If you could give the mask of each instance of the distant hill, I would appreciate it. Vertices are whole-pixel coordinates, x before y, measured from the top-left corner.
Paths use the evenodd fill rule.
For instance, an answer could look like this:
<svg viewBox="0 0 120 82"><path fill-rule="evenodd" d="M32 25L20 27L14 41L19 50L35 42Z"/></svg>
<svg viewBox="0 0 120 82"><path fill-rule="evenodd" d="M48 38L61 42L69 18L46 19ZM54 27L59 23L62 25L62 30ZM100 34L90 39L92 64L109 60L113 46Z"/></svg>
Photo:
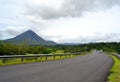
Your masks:
<svg viewBox="0 0 120 82"><path fill-rule="evenodd" d="M81 43L59 43L59 45L68 46L72 46L81 45Z"/></svg>
<svg viewBox="0 0 120 82"><path fill-rule="evenodd" d="M15 44L22 44L35 45L44 45L48 46L52 45L56 45L58 44L52 41L47 41L42 38L39 36L34 32L30 30L27 31L13 38L5 40L3 40L3 42Z"/></svg>

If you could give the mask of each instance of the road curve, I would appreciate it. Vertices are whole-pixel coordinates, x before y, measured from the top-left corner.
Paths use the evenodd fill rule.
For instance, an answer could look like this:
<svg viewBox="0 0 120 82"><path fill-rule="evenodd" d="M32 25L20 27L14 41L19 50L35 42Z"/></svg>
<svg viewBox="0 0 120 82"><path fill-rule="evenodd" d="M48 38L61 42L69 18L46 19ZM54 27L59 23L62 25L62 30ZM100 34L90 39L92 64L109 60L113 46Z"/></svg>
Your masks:
<svg viewBox="0 0 120 82"><path fill-rule="evenodd" d="M113 63L113 59L107 55L103 53L95 52L92 53L92 54L84 56L68 59L63 60L51 61L36 63L27 64L17 65L10 66L0 67L0 82L105 82L106 78L108 74L109 70L111 67Z"/></svg>

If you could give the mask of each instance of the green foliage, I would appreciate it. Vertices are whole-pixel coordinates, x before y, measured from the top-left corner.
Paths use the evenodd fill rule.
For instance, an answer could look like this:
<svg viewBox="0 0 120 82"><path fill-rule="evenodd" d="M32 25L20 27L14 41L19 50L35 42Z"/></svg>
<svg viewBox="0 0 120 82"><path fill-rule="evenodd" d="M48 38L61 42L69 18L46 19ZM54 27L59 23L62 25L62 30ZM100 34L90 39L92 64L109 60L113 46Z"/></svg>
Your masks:
<svg viewBox="0 0 120 82"><path fill-rule="evenodd" d="M66 53L67 52L74 52L72 53L77 52L81 52L88 51L96 49L97 50L101 50L105 51L114 52L120 53L120 43L114 42L107 43L103 42L101 43L95 43L83 44L79 45L67 46L57 46L56 48L60 50L62 50Z"/></svg>
<svg viewBox="0 0 120 82"><path fill-rule="evenodd" d="M120 43L114 42L110 42L112 43L98 43L88 44L88 47L92 49L94 49L101 50L101 49L105 51L114 52L120 53Z"/></svg>
<svg viewBox="0 0 120 82"><path fill-rule="evenodd" d="M2 43L1 41L0 46L0 55L21 55L30 54L28 53L33 54L48 54L52 52L55 52L56 50L48 47L38 46L30 46L23 44L18 45L6 43Z"/></svg>
<svg viewBox="0 0 120 82"><path fill-rule="evenodd" d="M79 52L90 51L92 49L88 49L90 48L86 45L76 45L70 46L66 45L68 46L56 46L55 48L58 50L60 50L65 53L72 53Z"/></svg>
<svg viewBox="0 0 120 82"><path fill-rule="evenodd" d="M58 51L62 51L62 53L70 53L81 52L93 50L93 49L106 51L113 52L115 52L120 53L120 43L113 42L109 43L95 43L83 44L79 45L67 46L69 45L65 46L64 45L52 46L31 46L24 44L26 43L22 44L19 44L19 45L4 43L0 42L0 55L18 55L33 54L45 54L54 53L58 53Z"/></svg>
<svg viewBox="0 0 120 82"><path fill-rule="evenodd" d="M119 82L120 80L120 60L114 56L112 56L114 60L114 64L110 72L111 72L110 76L108 78L108 82Z"/></svg>
<svg viewBox="0 0 120 82"><path fill-rule="evenodd" d="M27 52L26 51L27 48L21 45L15 45L9 44L5 43L7 44L1 43L0 46L0 55L23 55Z"/></svg>

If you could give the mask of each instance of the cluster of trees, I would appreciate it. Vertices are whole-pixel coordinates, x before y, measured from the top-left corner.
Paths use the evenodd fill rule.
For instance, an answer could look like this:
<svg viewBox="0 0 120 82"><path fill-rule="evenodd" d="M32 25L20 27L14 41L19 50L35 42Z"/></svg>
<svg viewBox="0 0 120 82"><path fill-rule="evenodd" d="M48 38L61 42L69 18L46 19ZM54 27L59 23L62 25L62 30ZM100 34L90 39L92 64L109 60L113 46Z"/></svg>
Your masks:
<svg viewBox="0 0 120 82"><path fill-rule="evenodd" d="M62 45L57 46L53 47L58 50L61 50L65 53L71 53L80 52L88 51L92 50L88 48L87 45L66 45L68 46Z"/></svg>
<svg viewBox="0 0 120 82"><path fill-rule="evenodd" d="M0 55L19 55L32 54L47 54L53 52L55 52L55 49L41 46L35 46L21 45L17 45L5 43L0 43Z"/></svg>
<svg viewBox="0 0 120 82"><path fill-rule="evenodd" d="M78 45L68 46L58 46L60 50L61 48L65 53L68 52L74 52L72 53L76 52L80 52L94 50L101 50L105 51L114 52L120 53L120 43L118 42L108 42L110 43L106 42L101 42L103 43L91 43Z"/></svg>
<svg viewBox="0 0 120 82"><path fill-rule="evenodd" d="M120 43L118 42L111 42L107 43L103 42L105 43L95 43L87 44L87 46L91 49L104 50L104 51L115 52L120 53Z"/></svg>
<svg viewBox="0 0 120 82"><path fill-rule="evenodd" d="M111 52L115 52L120 53L120 43L115 42L107 43L93 43L85 44L77 45L67 46L63 45L51 46L31 46L23 44L19 45L16 45L5 43L0 42L0 55L21 55L30 54L28 53L33 54L48 54L54 52L58 51L56 50L61 50L65 53L69 53L80 52L89 51L94 49L99 50L107 51Z"/></svg>

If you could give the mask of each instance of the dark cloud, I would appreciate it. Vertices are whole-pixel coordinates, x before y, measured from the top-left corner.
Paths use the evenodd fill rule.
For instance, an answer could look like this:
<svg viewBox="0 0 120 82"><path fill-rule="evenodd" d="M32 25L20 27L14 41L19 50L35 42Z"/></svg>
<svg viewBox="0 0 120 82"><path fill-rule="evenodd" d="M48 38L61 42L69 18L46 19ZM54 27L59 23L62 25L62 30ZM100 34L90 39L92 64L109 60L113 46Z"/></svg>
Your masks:
<svg viewBox="0 0 120 82"><path fill-rule="evenodd" d="M60 8L57 8L54 6L55 7L51 6L47 6L43 5L45 6L41 5L43 6L39 5L35 6L34 4L34 6L32 5L28 7L28 12L26 12L30 15L33 15L40 18L45 19L54 19L68 17L77 17L82 15L84 13L82 12L89 11L95 11L103 9L108 9L115 5L120 5L120 0L65 0L61 6Z"/></svg>

